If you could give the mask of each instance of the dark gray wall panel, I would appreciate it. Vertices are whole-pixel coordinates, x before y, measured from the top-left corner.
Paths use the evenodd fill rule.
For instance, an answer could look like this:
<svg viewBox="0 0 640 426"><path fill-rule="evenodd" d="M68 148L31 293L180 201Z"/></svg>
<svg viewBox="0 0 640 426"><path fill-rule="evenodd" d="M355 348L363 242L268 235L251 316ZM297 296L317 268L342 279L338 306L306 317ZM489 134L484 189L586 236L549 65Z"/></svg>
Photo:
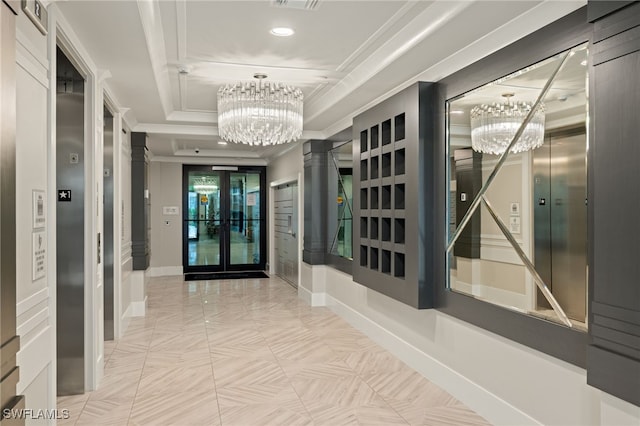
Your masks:
<svg viewBox="0 0 640 426"><path fill-rule="evenodd" d="M439 225L435 219L437 208L436 195L439 190L435 176L438 170L434 153L435 85L431 83L417 83L354 118L353 129L353 188L354 248L353 273L354 281L416 308L427 308L433 305L434 272L439 256L434 245Z"/></svg>
<svg viewBox="0 0 640 426"><path fill-rule="evenodd" d="M132 220L131 224L132 240L132 248L133 270L145 270L149 267L150 255L149 233L150 219L150 200L148 190L148 164L146 154L146 133L136 132L132 132L131 135L131 174Z"/></svg>
<svg viewBox="0 0 640 426"><path fill-rule="evenodd" d="M324 264L327 249L326 240L327 170L328 166L327 157L327 152L332 146L330 142L319 140L306 141L303 147L304 163L304 229L303 262L313 265Z"/></svg>
<svg viewBox="0 0 640 426"><path fill-rule="evenodd" d="M640 179L640 122L638 115L640 104L640 3L635 3L614 13L595 23L590 95L591 130L592 138L589 154L590 178L589 185L590 263L590 344L587 371L588 383L627 401L640 406L640 287L637 280L640 275L640 246L637 241L640 234L640 193L635 189Z"/></svg>

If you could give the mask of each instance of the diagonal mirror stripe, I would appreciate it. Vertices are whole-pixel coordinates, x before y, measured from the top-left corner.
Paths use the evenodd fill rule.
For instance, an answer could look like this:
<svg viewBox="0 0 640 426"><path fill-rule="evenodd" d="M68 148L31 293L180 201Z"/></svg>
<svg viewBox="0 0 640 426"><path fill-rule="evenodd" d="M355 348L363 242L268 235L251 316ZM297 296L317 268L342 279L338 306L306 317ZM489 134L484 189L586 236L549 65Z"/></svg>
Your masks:
<svg viewBox="0 0 640 426"><path fill-rule="evenodd" d="M562 308L537 272L534 265L529 259L502 220L495 212L486 197L482 194L481 198L490 214L506 238L513 247L527 269L532 275L536 284L562 322L569 327L572 328L572 324Z"/></svg>
<svg viewBox="0 0 640 426"><path fill-rule="evenodd" d="M536 112L552 85L556 77L565 65L572 51L571 49L563 55L559 64L549 78L546 83L536 101L516 132L510 143L506 149L501 155L495 167L473 201L470 207L465 214L449 243L447 247L447 253L450 252L464 229L479 206L486 192L501 169L512 149L521 137L530 121L532 120Z"/></svg>

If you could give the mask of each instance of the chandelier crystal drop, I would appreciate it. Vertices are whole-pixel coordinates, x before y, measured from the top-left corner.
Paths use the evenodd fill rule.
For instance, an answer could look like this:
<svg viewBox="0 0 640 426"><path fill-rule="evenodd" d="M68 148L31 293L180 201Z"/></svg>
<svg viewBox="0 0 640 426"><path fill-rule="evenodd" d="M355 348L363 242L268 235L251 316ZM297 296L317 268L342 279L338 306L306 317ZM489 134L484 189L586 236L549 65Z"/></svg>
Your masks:
<svg viewBox="0 0 640 426"><path fill-rule="evenodd" d="M221 87L218 92L218 125L220 137L226 141L254 145L273 145L292 142L301 137L303 128L303 95L300 89L282 83L262 81L266 76L262 74L256 74L257 81L235 83Z"/></svg>
<svg viewBox="0 0 640 426"><path fill-rule="evenodd" d="M511 142L521 124L532 108L532 104L525 102L511 102L510 99L514 94L503 94L506 99L505 103L484 104L473 107L470 112L472 148L478 152L497 155L503 154ZM511 153L516 153L536 149L544 144L545 120L545 105L541 103L519 139L511 149Z"/></svg>

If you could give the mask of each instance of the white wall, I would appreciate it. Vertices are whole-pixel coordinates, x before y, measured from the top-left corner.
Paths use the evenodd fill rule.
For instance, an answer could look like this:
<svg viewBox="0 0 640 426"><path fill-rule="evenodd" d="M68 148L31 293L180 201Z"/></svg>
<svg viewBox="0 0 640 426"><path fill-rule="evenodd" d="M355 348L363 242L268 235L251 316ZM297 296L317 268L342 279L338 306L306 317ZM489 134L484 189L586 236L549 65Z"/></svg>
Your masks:
<svg viewBox="0 0 640 426"><path fill-rule="evenodd" d="M16 137L16 235L17 334L21 337L21 347L17 357L17 363L20 368L20 380L17 387L17 392L26 396L26 408L39 409L55 408L55 396L52 391L55 378L55 362L53 348L55 337L55 310L51 310L55 295L49 285L50 274L46 273L43 277L34 280L32 275L34 227L32 221L32 190L44 191L46 201L48 186L47 182L48 102L48 77L49 63L47 53L47 38L37 30L23 13L17 16L16 71L17 112ZM43 227L38 227L39 234L46 238L49 230L56 224L47 222ZM51 263L55 263L55 257L51 257L47 250L47 273ZM45 203L45 209L56 207ZM32 423L33 419L28 419L27 424Z"/></svg>
<svg viewBox="0 0 640 426"><path fill-rule="evenodd" d="M151 243L150 276L181 275L183 271L182 264L182 164L176 163L151 161L150 165L149 184L151 207ZM163 215L163 207L178 207L180 215Z"/></svg>
<svg viewBox="0 0 640 426"><path fill-rule="evenodd" d="M353 282L352 277L329 267L303 265L308 280L322 279L326 294L313 294L315 301L326 300L326 305L426 377L446 390L494 424L597 425L640 424L640 408L613 397L587 385L584 370L434 310L417 310Z"/></svg>

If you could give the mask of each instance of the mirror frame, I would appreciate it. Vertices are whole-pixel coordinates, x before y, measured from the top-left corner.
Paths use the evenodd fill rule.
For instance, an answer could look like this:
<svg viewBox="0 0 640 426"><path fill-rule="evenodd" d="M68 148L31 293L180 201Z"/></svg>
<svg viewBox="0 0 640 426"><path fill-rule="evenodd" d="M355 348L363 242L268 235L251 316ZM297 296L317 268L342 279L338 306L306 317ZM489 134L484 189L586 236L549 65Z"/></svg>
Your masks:
<svg viewBox="0 0 640 426"><path fill-rule="evenodd" d="M584 7L439 81L440 109L438 113L438 138L435 168L441 184L437 185L438 214L439 218L435 231L437 263L442 266L434 273L439 274L435 281L441 283L435 290L435 309L489 331L580 367L586 367L587 333L542 319L530 316L459 293L446 289L448 269L446 259L448 220L448 175L447 166L448 152L446 102L463 94L578 45L591 41L592 27L587 20L587 11Z"/></svg>

